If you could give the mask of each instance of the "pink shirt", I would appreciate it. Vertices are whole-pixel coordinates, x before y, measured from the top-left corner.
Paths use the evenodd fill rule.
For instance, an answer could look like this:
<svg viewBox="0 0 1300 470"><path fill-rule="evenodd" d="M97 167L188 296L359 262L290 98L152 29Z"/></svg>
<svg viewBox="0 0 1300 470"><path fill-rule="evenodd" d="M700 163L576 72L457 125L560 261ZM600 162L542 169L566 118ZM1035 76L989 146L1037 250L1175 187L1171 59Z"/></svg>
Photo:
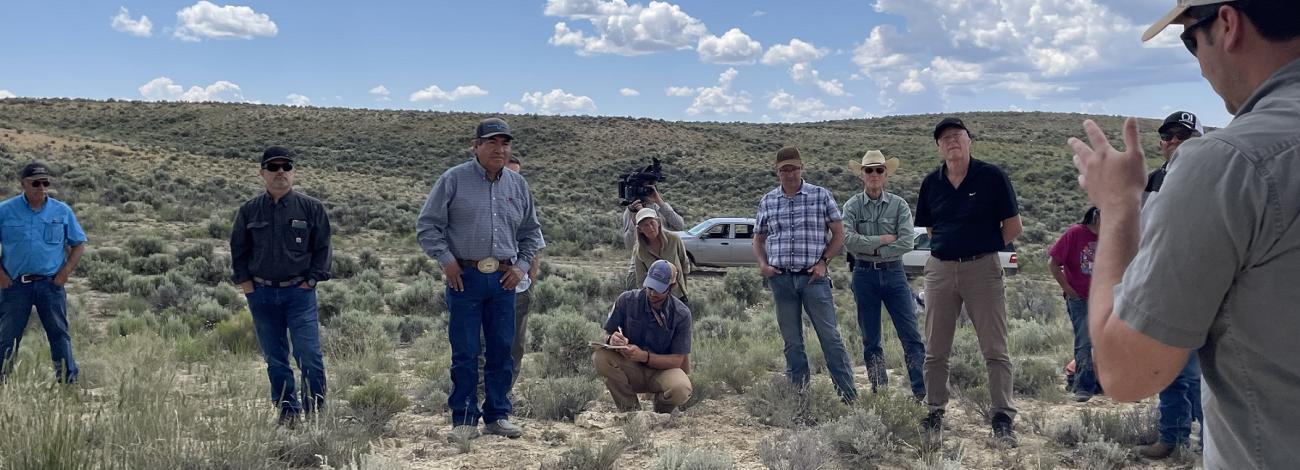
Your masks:
<svg viewBox="0 0 1300 470"><path fill-rule="evenodd" d="M1089 295L1089 290L1097 246L1098 236L1082 224L1075 224L1070 227L1051 248L1049 252L1050 257L1062 266L1068 284L1086 300Z"/></svg>

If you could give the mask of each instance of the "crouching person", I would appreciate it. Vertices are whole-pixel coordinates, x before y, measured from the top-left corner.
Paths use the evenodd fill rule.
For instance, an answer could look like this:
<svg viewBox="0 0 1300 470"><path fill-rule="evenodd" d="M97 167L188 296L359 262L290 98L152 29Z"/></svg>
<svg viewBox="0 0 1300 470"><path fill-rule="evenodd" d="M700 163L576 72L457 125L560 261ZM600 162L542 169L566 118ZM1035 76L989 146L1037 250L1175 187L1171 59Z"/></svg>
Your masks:
<svg viewBox="0 0 1300 470"><path fill-rule="evenodd" d="M658 260L651 265L641 289L624 292L616 301L604 326L604 342L616 349L598 349L592 357L595 370L604 381L617 407L622 411L640 411L639 393L655 393L654 412L669 413L689 399L693 388L688 377L691 342L691 313L686 305L670 294L676 278L674 265L664 260Z"/></svg>

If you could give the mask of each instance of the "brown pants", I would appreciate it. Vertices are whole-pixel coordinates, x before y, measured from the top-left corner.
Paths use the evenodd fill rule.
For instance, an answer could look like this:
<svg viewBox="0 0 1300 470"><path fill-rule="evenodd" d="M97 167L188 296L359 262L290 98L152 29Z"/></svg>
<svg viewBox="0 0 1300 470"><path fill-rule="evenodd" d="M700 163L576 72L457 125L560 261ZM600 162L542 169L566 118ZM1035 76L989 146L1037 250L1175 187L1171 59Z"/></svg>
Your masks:
<svg viewBox="0 0 1300 470"><path fill-rule="evenodd" d="M964 303L969 318L975 330L988 372L988 385L991 401L990 414L1003 413L1014 418L1016 411L1012 403L1013 383L1012 366L1008 355L1006 314L1003 273L997 253L969 262L942 261L931 257L925 266L925 330L927 345L924 367L924 381L927 392L926 403L931 410L943 409L949 400L949 361L958 320Z"/></svg>
<svg viewBox="0 0 1300 470"><path fill-rule="evenodd" d="M597 373L604 381L617 407L622 411L635 411L640 409L640 402L637 393L655 393L654 408L656 412L667 413L684 403L690 398L692 391L690 380L682 369L659 370L627 359L616 351L600 349L594 352L592 356L593 365Z"/></svg>

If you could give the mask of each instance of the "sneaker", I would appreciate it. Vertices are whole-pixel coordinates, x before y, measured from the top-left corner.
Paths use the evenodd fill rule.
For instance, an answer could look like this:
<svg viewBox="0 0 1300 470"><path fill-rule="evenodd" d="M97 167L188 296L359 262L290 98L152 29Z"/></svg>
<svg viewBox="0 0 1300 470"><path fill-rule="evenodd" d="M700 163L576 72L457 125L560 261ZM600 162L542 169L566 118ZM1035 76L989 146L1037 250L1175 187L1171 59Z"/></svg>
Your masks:
<svg viewBox="0 0 1300 470"><path fill-rule="evenodd" d="M1094 395L1086 391L1076 389L1073 394L1073 401L1081 403L1086 402L1090 400Z"/></svg>
<svg viewBox="0 0 1300 470"><path fill-rule="evenodd" d="M923 437L923 441L932 444L936 444L942 441L943 417L946 412L942 409L938 409L929 412L926 418L923 419L921 423Z"/></svg>
<svg viewBox="0 0 1300 470"><path fill-rule="evenodd" d="M1014 448L1018 446L1018 441L1014 433L1013 426L1013 421L1011 417L1004 413L996 413L993 417L991 421L994 438L1008 447Z"/></svg>
<svg viewBox="0 0 1300 470"><path fill-rule="evenodd" d="M480 437L481 433L476 425L458 425L453 427L452 431L447 436L447 440L452 443L471 440Z"/></svg>
<svg viewBox="0 0 1300 470"><path fill-rule="evenodd" d="M1161 441L1159 441L1153 444L1141 446L1138 449L1138 453L1143 457L1154 460L1160 460L1169 457L1175 450L1177 446L1172 444Z"/></svg>
<svg viewBox="0 0 1300 470"><path fill-rule="evenodd" d="M487 423L484 427L484 432L498 435L513 439L521 437L523 433L522 428L505 418Z"/></svg>

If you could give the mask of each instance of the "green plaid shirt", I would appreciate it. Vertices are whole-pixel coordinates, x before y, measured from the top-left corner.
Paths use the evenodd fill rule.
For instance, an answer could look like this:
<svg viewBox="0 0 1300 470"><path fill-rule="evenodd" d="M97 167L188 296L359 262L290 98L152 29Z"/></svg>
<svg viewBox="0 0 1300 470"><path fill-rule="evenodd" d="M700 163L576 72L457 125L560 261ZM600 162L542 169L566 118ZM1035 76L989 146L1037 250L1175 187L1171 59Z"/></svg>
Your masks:
<svg viewBox="0 0 1300 470"><path fill-rule="evenodd" d="M844 222L846 237L846 248L857 260L880 262L900 260L902 255L912 250L915 242L912 213L905 199L885 191L879 200L872 200L863 192L859 192L846 202L844 208ZM897 240L887 245L880 244L880 235L891 234L897 236Z"/></svg>

